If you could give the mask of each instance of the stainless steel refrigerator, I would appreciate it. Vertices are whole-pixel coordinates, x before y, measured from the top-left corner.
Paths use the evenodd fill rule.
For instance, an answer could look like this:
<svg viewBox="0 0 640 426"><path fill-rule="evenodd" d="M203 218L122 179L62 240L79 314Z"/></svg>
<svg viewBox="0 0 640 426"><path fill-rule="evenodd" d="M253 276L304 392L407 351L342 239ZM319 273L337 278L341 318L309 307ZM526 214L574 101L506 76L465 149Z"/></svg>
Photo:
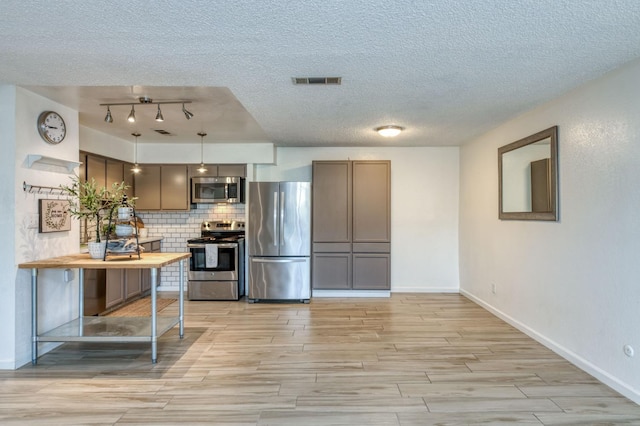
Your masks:
<svg viewBox="0 0 640 426"><path fill-rule="evenodd" d="M265 300L296 300L308 303L311 295L310 277L311 215L311 184L307 182L251 182L249 188L249 223L247 235L247 243L249 254L249 283L248 298L250 302Z"/></svg>

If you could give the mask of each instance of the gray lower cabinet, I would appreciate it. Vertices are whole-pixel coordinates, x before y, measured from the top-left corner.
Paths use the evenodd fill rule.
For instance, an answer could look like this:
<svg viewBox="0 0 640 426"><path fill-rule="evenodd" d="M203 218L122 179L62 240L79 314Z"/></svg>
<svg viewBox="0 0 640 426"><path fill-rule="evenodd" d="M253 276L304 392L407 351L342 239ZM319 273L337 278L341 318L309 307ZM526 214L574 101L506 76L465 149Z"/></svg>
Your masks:
<svg viewBox="0 0 640 426"><path fill-rule="evenodd" d="M108 269L106 272L106 291L105 308L109 309L125 301L124 276L124 270L120 269Z"/></svg>
<svg viewBox="0 0 640 426"><path fill-rule="evenodd" d="M125 272L125 298L128 299L136 297L141 294L141 271L134 269L126 269Z"/></svg>
<svg viewBox="0 0 640 426"><path fill-rule="evenodd" d="M313 161L313 220L312 233L313 245L312 288L332 290L390 290L391 192L390 161L383 160L367 161L348 161Z"/></svg>
<svg viewBox="0 0 640 426"><path fill-rule="evenodd" d="M85 302L93 288L104 288L104 309L99 309L95 312L89 313L88 315L99 313L106 309L112 309L125 302L143 296L148 293L151 288L151 272L147 269L109 269L105 270L89 270L85 271ZM154 241L141 244L147 252L161 252L161 241ZM160 284L160 272L158 271L157 283ZM104 280L104 286L99 285L101 280ZM85 307L85 313L90 311Z"/></svg>
<svg viewBox="0 0 640 426"><path fill-rule="evenodd" d="M351 253L314 253L313 257L312 280L314 289L333 289L346 290L351 289L352 263L352 257Z"/></svg>
<svg viewBox="0 0 640 426"><path fill-rule="evenodd" d="M368 253L353 253L353 281L352 285L353 289L366 290L388 290L390 279L390 254Z"/></svg>

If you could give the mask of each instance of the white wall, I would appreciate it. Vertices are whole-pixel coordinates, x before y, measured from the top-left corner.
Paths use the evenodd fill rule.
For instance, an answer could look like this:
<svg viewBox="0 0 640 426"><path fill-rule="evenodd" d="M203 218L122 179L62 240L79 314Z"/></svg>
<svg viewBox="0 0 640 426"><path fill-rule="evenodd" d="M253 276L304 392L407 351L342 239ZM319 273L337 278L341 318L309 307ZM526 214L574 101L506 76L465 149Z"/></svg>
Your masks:
<svg viewBox="0 0 640 426"><path fill-rule="evenodd" d="M640 86L638 82L640 63L636 61L523 116L516 118L461 148L460 221L460 271L461 291L640 404L640 355L630 358L623 353L623 346L629 344L640 352L640 215ZM497 148L546 128L559 125L559 196L560 222L498 221ZM491 284L496 284L496 295L491 292Z"/></svg>
<svg viewBox="0 0 640 426"><path fill-rule="evenodd" d="M69 184L69 175L54 167L37 165L32 168L26 167L27 154L40 154L52 157L76 161L78 157L78 115L75 111L22 89L4 86L0 91L1 111L7 111L11 118L6 128L2 126L3 147L8 144L7 152L3 150L2 163L13 177L1 180L3 199L11 208L11 212L7 211L3 201L2 221L0 229L7 240L15 243L5 245L12 248L13 254L4 253L1 261L5 262L4 254L10 259L0 278L1 295L6 296L0 299L0 312L2 345L0 345L0 368L13 369L31 361L31 304L30 270L17 270L18 263L78 252L79 229L77 221L72 221L72 231L41 234L27 226L29 217L38 214L38 199L51 197L24 193L22 183L55 187L62 183ZM45 331L78 316L77 299L77 277L72 283L62 283L62 270L50 270L39 273L39 330ZM67 137L58 145L47 144L39 136L36 125L37 118L43 110L54 110L61 114L67 126ZM40 344L41 354L49 350L56 344ZM5 213L10 219L4 218Z"/></svg>
<svg viewBox="0 0 640 426"><path fill-rule="evenodd" d="M84 126L79 126L79 133L80 149L84 151L132 163L134 162L134 149L133 136L131 141L127 141Z"/></svg>
<svg viewBox="0 0 640 426"><path fill-rule="evenodd" d="M16 139L15 106L16 89L12 86L0 86L0 146L2 154L0 158L0 233L3 237L3 244L0 244L0 271L12 271L14 274L2 273L0 280L0 340L0 368L10 368L14 367L15 351L16 294L15 287L15 220L16 216L15 207L15 192L18 185L15 179L15 143Z"/></svg>
<svg viewBox="0 0 640 426"><path fill-rule="evenodd" d="M383 159L391 161L392 200L391 215L392 219L391 230L392 243L391 292L458 292L458 206L459 152L458 147L434 148L278 148L276 166L256 166L256 181L311 181L312 175L311 165L313 160L368 160Z"/></svg>

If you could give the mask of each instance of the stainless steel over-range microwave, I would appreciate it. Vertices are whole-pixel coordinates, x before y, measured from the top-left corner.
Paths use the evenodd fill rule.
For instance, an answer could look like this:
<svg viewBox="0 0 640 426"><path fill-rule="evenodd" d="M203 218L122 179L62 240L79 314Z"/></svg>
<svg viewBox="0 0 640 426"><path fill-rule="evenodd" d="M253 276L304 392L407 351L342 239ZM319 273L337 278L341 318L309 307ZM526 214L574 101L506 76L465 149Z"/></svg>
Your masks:
<svg viewBox="0 0 640 426"><path fill-rule="evenodd" d="M193 177L191 180L191 203L244 203L244 189L245 179L240 177Z"/></svg>

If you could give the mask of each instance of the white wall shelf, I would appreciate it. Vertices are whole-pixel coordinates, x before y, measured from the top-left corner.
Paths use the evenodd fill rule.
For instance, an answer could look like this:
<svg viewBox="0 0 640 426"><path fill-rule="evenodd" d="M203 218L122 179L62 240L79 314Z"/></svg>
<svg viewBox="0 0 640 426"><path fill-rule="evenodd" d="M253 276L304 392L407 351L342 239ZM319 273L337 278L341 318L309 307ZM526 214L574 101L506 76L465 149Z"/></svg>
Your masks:
<svg viewBox="0 0 640 426"><path fill-rule="evenodd" d="M27 157L27 164L30 169L33 165L38 163L47 165L51 165L61 167L66 169L68 173L72 173L76 167L83 163L73 161L51 157L35 154L28 154Z"/></svg>

